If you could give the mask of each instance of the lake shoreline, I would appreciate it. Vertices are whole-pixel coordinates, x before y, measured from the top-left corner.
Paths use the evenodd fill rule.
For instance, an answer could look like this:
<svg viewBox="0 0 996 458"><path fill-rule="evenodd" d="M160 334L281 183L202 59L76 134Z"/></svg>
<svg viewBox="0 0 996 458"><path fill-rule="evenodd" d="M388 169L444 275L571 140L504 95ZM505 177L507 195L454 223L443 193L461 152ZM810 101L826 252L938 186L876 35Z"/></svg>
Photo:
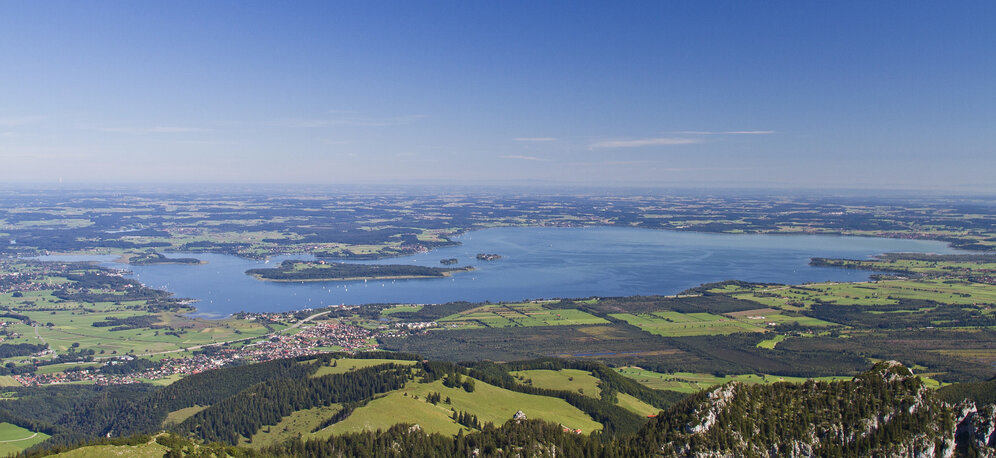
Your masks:
<svg viewBox="0 0 996 458"><path fill-rule="evenodd" d="M472 275L396 275L270 279L249 277L245 271L282 263L281 259L322 261L303 253L271 257L269 262L248 260L229 254L167 252L173 256L197 257L207 264L191 265L124 265L111 261L117 256L102 258L101 266L132 272L126 275L152 287L197 300L195 315L227 316L237 312L278 312L334 305L511 301L547 298L619 297L637 295L670 296L701 284L733 279L751 282L793 284L830 281L839 282L867 281L873 272L810 265L811 259L819 257L863 259L888 252L963 253L942 242L861 236L794 234L728 234L602 226L578 228L506 227L468 232L457 238L460 244L389 260L344 262L350 264L438 267L440 260L459 258L475 269ZM502 253L501 263L475 260L477 253Z"/></svg>

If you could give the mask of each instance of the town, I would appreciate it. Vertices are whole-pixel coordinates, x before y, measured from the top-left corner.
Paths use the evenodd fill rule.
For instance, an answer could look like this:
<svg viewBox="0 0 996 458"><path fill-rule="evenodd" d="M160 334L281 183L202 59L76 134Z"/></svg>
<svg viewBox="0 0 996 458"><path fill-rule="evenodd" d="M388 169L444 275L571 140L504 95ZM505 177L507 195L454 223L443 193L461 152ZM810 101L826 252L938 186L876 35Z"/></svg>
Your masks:
<svg viewBox="0 0 996 458"><path fill-rule="evenodd" d="M80 366L60 373L42 374L19 374L12 377L24 386L35 386L66 383L93 383L99 385L112 385L138 383L190 375L235 364L257 363L278 359L319 354L337 350L348 352L377 349L377 342L372 339L373 333L361 327L331 322L320 322L292 335L276 334L269 338L234 348L226 344L206 346L192 355L178 358L166 357L154 362L153 366L134 372L122 374L108 373L105 368L136 361L134 357L128 355L112 359L99 366Z"/></svg>

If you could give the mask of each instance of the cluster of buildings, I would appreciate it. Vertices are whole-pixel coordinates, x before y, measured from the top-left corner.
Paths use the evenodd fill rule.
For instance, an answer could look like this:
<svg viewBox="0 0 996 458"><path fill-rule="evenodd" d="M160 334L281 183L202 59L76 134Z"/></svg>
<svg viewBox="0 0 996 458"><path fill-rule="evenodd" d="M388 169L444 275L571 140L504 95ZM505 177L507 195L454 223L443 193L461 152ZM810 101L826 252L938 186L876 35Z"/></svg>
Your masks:
<svg viewBox="0 0 996 458"><path fill-rule="evenodd" d="M0 273L0 293L5 293L31 291L37 291L51 286L46 283L34 281L36 275L25 275L18 272Z"/></svg>
<svg viewBox="0 0 996 458"><path fill-rule="evenodd" d="M430 322L403 322L395 323L393 327L413 330L423 330L431 328L439 327L438 322L432 321Z"/></svg>
<svg viewBox="0 0 996 458"><path fill-rule="evenodd" d="M294 335L272 335L267 339L236 348L220 347L208 347L208 351L196 355L179 358L163 358L153 367L127 374L108 374L100 372L100 367L82 367L77 370L48 374L22 374L13 376L21 385L32 386L65 383L94 383L100 385L126 384L194 374L231 365L236 361L259 362L325 353L336 347L349 351L376 349L377 345L371 338L374 333L361 327L336 323L320 322L312 326L306 327ZM127 356L106 364L117 364L132 358Z"/></svg>

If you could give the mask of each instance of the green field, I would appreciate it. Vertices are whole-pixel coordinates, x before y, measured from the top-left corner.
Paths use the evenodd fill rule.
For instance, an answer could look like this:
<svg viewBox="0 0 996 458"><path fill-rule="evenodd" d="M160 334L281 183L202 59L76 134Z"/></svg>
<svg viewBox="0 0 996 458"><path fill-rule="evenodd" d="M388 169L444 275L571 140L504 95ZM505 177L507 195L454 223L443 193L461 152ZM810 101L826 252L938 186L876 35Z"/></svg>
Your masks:
<svg viewBox="0 0 996 458"><path fill-rule="evenodd" d="M21 386L21 384L19 383L10 376L0 376L0 387Z"/></svg>
<svg viewBox="0 0 996 458"><path fill-rule="evenodd" d="M312 435L311 431L318 426L325 420L340 410L341 406L337 404L301 410L283 418L277 425L265 426L258 431L248 442L252 447L262 447L279 443L298 437L299 433L306 438Z"/></svg>
<svg viewBox="0 0 996 458"><path fill-rule="evenodd" d="M108 445L88 446L53 455L53 456L63 458L99 458L116 457L139 458L161 458L165 456L170 449L153 441L149 443L135 446L114 446Z"/></svg>
<svg viewBox="0 0 996 458"><path fill-rule="evenodd" d="M609 315L615 318L622 320L647 332L666 337L676 337L706 335L721 335L742 332L764 332L767 330L759 325L749 324L732 318L706 313L682 313L671 311L664 311L638 315L622 313Z"/></svg>
<svg viewBox="0 0 996 458"><path fill-rule="evenodd" d="M996 303L996 288L983 283L974 283L961 280L941 279L926 279L924 280L887 280L872 282L848 283L819 283L798 287L766 288L751 292L733 293L734 297L757 302L766 306L788 309L797 309L801 306L811 306L816 300L839 305L897 305L900 299L927 300L950 304L971 305L981 303Z"/></svg>
<svg viewBox="0 0 996 458"><path fill-rule="evenodd" d="M519 393L496 387L477 380L475 392L468 393L461 388L446 388L441 379L429 384L411 383L405 388L375 400L353 412L348 418L316 434L323 437L329 435L353 431L385 429L396 423L417 423L424 431L454 434L464 428L451 419L452 409L469 412L477 416L482 424L488 422L500 425L510 419L518 410L522 410L529 418L537 418L582 430L585 434L601 429L601 425L591 419L588 415L558 398ZM436 406L426 402L424 397L431 392L438 392L444 400L449 396L451 404L441 402Z"/></svg>
<svg viewBox="0 0 996 458"><path fill-rule="evenodd" d="M333 360L334 366L324 366L318 369L311 377L319 377L330 374L339 374L358 369L386 364L414 365L415 361L384 359L358 359L342 358Z"/></svg>
<svg viewBox="0 0 996 458"><path fill-rule="evenodd" d="M641 416L649 416L658 414L662 410L648 404L633 396L625 393L617 393L618 400L617 405Z"/></svg>
<svg viewBox="0 0 996 458"><path fill-rule="evenodd" d="M804 377L788 377L758 374L748 374L724 376L718 376L711 374L685 372L665 373L660 373L649 371L636 367L624 367L616 370L621 374L637 381L652 389L676 391L691 394L713 386L735 381L751 384L760 384L780 382L788 382L799 383L809 379ZM849 380L852 376L838 376L836 377L817 377L813 380Z"/></svg>
<svg viewBox="0 0 996 458"><path fill-rule="evenodd" d="M404 396L397 392L371 401L366 405L353 412L348 418L325 429L314 433L311 437L325 438L334 435L352 432L384 430L397 423L417 424L426 432L438 433L446 435L456 435L461 429L466 432L470 430L453 421L449 409L427 403L422 399L417 400L410 396Z"/></svg>
<svg viewBox="0 0 996 458"><path fill-rule="evenodd" d="M178 424L199 412L207 408L208 406L195 405L193 406L181 409L168 413L166 418L163 422L164 425L173 424Z"/></svg>
<svg viewBox="0 0 996 458"><path fill-rule="evenodd" d="M554 309L544 307L542 303L529 302L514 304L491 304L485 305L448 316L439 320L440 324L452 324L462 328L473 327L503 328L508 327L557 326L566 326L600 324L608 324L607 320L576 309Z"/></svg>
<svg viewBox="0 0 996 458"><path fill-rule="evenodd" d="M798 312L787 312L770 308L762 308L757 309L728 313L724 314L724 316L749 324L760 326L772 326L782 324L795 324L807 327L820 327L835 326L836 324L815 318L799 314Z"/></svg>
<svg viewBox="0 0 996 458"><path fill-rule="evenodd" d="M146 315L147 313L132 311L86 313L85 312L67 312L22 312L32 319L47 325L37 326L37 334L57 352L64 352L78 343L80 349L94 349L97 357L130 353L145 354L232 340L262 336L271 332L263 326L251 321L231 319L212 321L191 319L176 313L157 313L158 324L184 330L180 337L166 334L165 330L142 328L113 331L110 326L94 327L94 323L103 321L107 318L123 318ZM39 343L35 336L36 329L22 324L16 324L10 327L23 335L17 342Z"/></svg>
<svg viewBox="0 0 996 458"><path fill-rule="evenodd" d="M381 316L389 316L392 314L402 312L409 312L413 313L419 311L424 307L420 305L404 305L402 306L397 306L386 308L381 311Z"/></svg>
<svg viewBox="0 0 996 458"><path fill-rule="evenodd" d="M774 349L778 343L784 340L788 336L784 335L777 335L773 337L760 342L756 346L760 348L770 349Z"/></svg>
<svg viewBox="0 0 996 458"><path fill-rule="evenodd" d="M17 453L31 446L48 439L51 436L39 432L37 433L29 430L9 423L4 422L0 424L0 455L5 456L11 454Z"/></svg>
<svg viewBox="0 0 996 458"><path fill-rule="evenodd" d="M575 369L547 370L542 369L515 371L509 373L522 383L544 389L573 391L590 397L597 398L601 396L600 380L587 371ZM642 416L655 414L660 410L632 396L624 393L617 393L617 405Z"/></svg>
<svg viewBox="0 0 996 458"><path fill-rule="evenodd" d="M519 379L520 383L551 390L563 390L581 393L587 396L596 398L600 396L601 390L598 384L600 380L587 371L574 369L550 370L537 369L511 372L509 373Z"/></svg>

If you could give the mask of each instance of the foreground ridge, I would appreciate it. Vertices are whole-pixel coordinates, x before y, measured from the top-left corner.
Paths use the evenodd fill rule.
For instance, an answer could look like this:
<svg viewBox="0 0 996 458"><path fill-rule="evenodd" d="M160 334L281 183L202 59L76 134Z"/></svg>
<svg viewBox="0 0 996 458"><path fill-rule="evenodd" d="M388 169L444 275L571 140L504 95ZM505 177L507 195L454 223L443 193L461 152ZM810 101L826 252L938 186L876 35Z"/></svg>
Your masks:
<svg viewBox="0 0 996 458"><path fill-rule="evenodd" d="M169 456L187 456L207 453L219 456L625 456L709 457L719 456L777 457L852 456L914 456L919 457L996 456L996 404L980 405L969 399L948 403L941 394L926 387L912 371L896 361L877 363L871 370L845 381L749 385L733 382L694 394L658 414L635 433L612 434L604 431L584 436L552 422L530 419L511 419L499 427L489 423L474 432L452 436L427 432L419 425L401 424L382 430L335 435L326 439L295 440L255 449L232 445L202 444L196 430L187 429L183 437L173 433L117 439L84 447L78 453L92 452L109 453L108 446L131 447L127 453L137 453L140 448L154 448ZM367 370L391 375L400 369L396 364ZM33 453L28 456L41 456L64 449Z"/></svg>

